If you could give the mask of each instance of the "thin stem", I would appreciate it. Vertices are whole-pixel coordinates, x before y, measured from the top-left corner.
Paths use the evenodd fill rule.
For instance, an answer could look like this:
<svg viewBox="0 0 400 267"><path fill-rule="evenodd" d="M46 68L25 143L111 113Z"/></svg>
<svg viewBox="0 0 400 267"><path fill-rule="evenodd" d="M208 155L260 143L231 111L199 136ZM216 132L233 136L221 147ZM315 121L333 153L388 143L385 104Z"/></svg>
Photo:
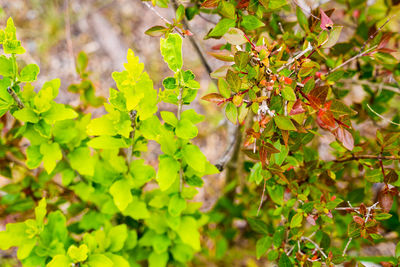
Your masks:
<svg viewBox="0 0 400 267"><path fill-rule="evenodd" d="M132 130L130 133L129 137L132 141L132 145L128 147L127 156L128 170L129 170L133 157L134 142L136 126L136 121L137 111L135 110L131 110L129 113L129 118L130 116Z"/></svg>
<svg viewBox="0 0 400 267"><path fill-rule="evenodd" d="M264 184L262 194L260 201L260 202L257 212L257 216L258 216L262 206L264 200L266 185L266 179L264 179Z"/></svg>
<svg viewBox="0 0 400 267"><path fill-rule="evenodd" d="M361 57L370 52L377 47L376 45L363 52L356 55L344 62L338 66L330 70L325 74L326 76L335 71L339 69L353 61L358 58ZM317 79L316 84L319 80L321 79Z"/></svg>
<svg viewBox="0 0 400 267"><path fill-rule="evenodd" d="M19 109L23 109L24 107L24 105L13 89L11 87L7 87L7 91L12 97L17 104L17 105Z"/></svg>
<svg viewBox="0 0 400 267"><path fill-rule="evenodd" d="M345 255L350 244L352 240L352 238L350 237L343 251L342 256L346 256Z"/></svg>
<svg viewBox="0 0 400 267"><path fill-rule="evenodd" d="M234 149L237 142L238 136L240 133L238 125L237 127L236 125L234 134L231 135L231 141L223 154L223 155L217 164L215 164L216 167L220 172L223 171L225 166L231 159L232 158Z"/></svg>
<svg viewBox="0 0 400 267"><path fill-rule="evenodd" d="M393 16L389 18L383 23L384 24L380 26L377 31L376 31L371 35L369 37L364 43L362 47L361 48L359 53L361 53L362 52L369 41L374 39L375 37L382 29L392 18Z"/></svg>
<svg viewBox="0 0 400 267"><path fill-rule="evenodd" d="M179 88L178 102L177 119L179 120L181 119L182 105L182 99L183 89L181 85ZM179 173L179 183L180 181L179 188L179 192L182 192L183 186L183 173L182 168L180 168Z"/></svg>
<svg viewBox="0 0 400 267"><path fill-rule="evenodd" d="M400 126L400 124L392 121L384 117L371 108L369 104L367 104L367 106L370 110L372 112L377 116L379 117L383 120L391 124L395 125Z"/></svg>
<svg viewBox="0 0 400 267"><path fill-rule="evenodd" d="M334 160L334 162L343 162L355 160L364 159L368 159L385 160L400 160L400 157L394 156L386 156L378 155L380 156L374 155L353 155L353 156L345 158L339 159Z"/></svg>

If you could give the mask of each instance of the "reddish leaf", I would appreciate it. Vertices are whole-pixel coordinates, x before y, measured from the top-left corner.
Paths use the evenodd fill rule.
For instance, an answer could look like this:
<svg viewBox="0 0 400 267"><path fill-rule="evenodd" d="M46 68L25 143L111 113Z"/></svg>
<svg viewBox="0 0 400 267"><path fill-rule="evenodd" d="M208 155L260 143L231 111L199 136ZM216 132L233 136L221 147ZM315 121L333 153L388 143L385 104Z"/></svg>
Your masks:
<svg viewBox="0 0 400 267"><path fill-rule="evenodd" d="M292 108L289 114L289 115L293 115L300 114L305 112L305 110L302 105L304 103L299 99L297 99Z"/></svg>
<svg viewBox="0 0 400 267"><path fill-rule="evenodd" d="M285 148L286 147L288 146L289 132L290 131L285 130L281 130L282 137L285 144Z"/></svg>
<svg viewBox="0 0 400 267"><path fill-rule="evenodd" d="M211 49L214 50L220 50L222 46L226 45L224 44L219 44L212 46Z"/></svg>
<svg viewBox="0 0 400 267"><path fill-rule="evenodd" d="M327 102L328 105L324 105L324 108L319 109L317 116L317 122L320 126L321 127L327 129L331 129L335 127L335 119L332 112L329 110L330 106L330 102Z"/></svg>
<svg viewBox="0 0 400 267"><path fill-rule="evenodd" d="M333 22L326 14L322 9L320 9L321 15L321 23L320 25L321 29L326 30L331 30L333 25Z"/></svg>
<svg viewBox="0 0 400 267"><path fill-rule="evenodd" d="M264 146L261 146L259 150L259 154L261 163L263 168L265 167L268 153L267 148L266 150Z"/></svg>
<svg viewBox="0 0 400 267"><path fill-rule="evenodd" d="M358 216L353 216L353 218L354 222L355 222L360 225L363 225L364 224L364 220L362 218Z"/></svg>
<svg viewBox="0 0 400 267"><path fill-rule="evenodd" d="M351 133L345 129L341 126L338 126L334 132L333 132L337 139L341 142L342 142L343 146L349 150L353 150L354 146L354 139Z"/></svg>
<svg viewBox="0 0 400 267"><path fill-rule="evenodd" d="M221 95L217 93L212 93L208 94L202 97L201 99L207 101L215 103L220 103L220 102L225 100L225 98Z"/></svg>
<svg viewBox="0 0 400 267"><path fill-rule="evenodd" d="M393 198L392 194L385 189L381 191L378 196L379 201L379 205L380 205L384 212L389 212L392 206L393 202Z"/></svg>
<svg viewBox="0 0 400 267"><path fill-rule="evenodd" d="M364 203L362 203L360 204L360 208L359 212L364 216L365 216L367 212L366 207Z"/></svg>
<svg viewBox="0 0 400 267"><path fill-rule="evenodd" d="M308 98L310 98L310 102L314 102L315 103L310 103L311 105L315 104L318 108L325 103L329 90L329 86L319 86L321 87L317 87L310 91L309 95L308 93Z"/></svg>
<svg viewBox="0 0 400 267"><path fill-rule="evenodd" d="M388 33L384 35L383 36L377 48L378 49L384 48L386 46L390 39L391 35L391 33Z"/></svg>
<svg viewBox="0 0 400 267"><path fill-rule="evenodd" d="M243 9L248 7L250 0L240 0L236 7L238 9Z"/></svg>
<svg viewBox="0 0 400 267"><path fill-rule="evenodd" d="M275 153L279 153L281 151L277 149L271 144L269 143L265 143L264 141L263 146L267 152L271 153L271 154Z"/></svg>

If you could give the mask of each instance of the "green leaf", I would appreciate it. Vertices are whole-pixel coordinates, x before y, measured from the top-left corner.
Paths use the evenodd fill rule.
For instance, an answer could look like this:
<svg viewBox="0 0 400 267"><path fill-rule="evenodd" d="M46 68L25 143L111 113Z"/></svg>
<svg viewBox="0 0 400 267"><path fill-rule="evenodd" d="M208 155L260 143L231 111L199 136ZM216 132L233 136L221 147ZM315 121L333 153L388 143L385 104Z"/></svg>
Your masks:
<svg viewBox="0 0 400 267"><path fill-rule="evenodd" d="M290 223L290 227L293 228L301 227L303 219L303 213L296 213L292 218Z"/></svg>
<svg viewBox="0 0 400 267"><path fill-rule="evenodd" d="M287 253L283 252L280 257L278 264L278 267L292 267L293 265L289 258L286 254Z"/></svg>
<svg viewBox="0 0 400 267"><path fill-rule="evenodd" d="M398 258L400 257L400 242L398 242L395 249L395 257Z"/></svg>
<svg viewBox="0 0 400 267"><path fill-rule="evenodd" d="M5 77L11 77L14 75L13 60L12 62L11 58L7 58L6 56L2 55L0 57L0 75L4 76Z"/></svg>
<svg viewBox="0 0 400 267"><path fill-rule="evenodd" d="M120 251L124 246L124 244L128 237L128 229L126 225L124 224L120 224L122 225L118 225L111 228L107 235L107 239L108 239L110 244L108 248L109 251L114 252Z"/></svg>
<svg viewBox="0 0 400 267"><path fill-rule="evenodd" d="M240 69L245 69L250 59L249 53L243 51L239 51L235 53L234 59L236 66Z"/></svg>
<svg viewBox="0 0 400 267"><path fill-rule="evenodd" d="M19 120L25 122L37 123L39 120L39 116L30 108L25 107L25 108L15 111L13 114L14 117Z"/></svg>
<svg viewBox="0 0 400 267"><path fill-rule="evenodd" d="M70 108L66 108L64 104L54 103L54 101L51 105L50 109L43 113L42 112L42 116L46 122L46 123L51 124L55 123L55 122L69 119L73 119L78 117L78 113L74 111L74 110Z"/></svg>
<svg viewBox="0 0 400 267"><path fill-rule="evenodd" d="M374 215L374 219L379 220L386 220L392 217L392 214L386 213L382 213Z"/></svg>
<svg viewBox="0 0 400 267"><path fill-rule="evenodd" d="M35 215L37 224L40 228L43 225L43 221L45 217L47 211L46 210L46 199L44 198L42 198L39 202L38 206L35 209Z"/></svg>
<svg viewBox="0 0 400 267"><path fill-rule="evenodd" d="M113 263L113 267L129 267L131 266L127 260L122 256L114 254L108 253L106 255Z"/></svg>
<svg viewBox="0 0 400 267"><path fill-rule="evenodd" d="M109 258L102 254L93 254L89 256L88 261L87 260L88 267L115 267L113 263Z"/></svg>
<svg viewBox="0 0 400 267"><path fill-rule="evenodd" d="M149 218L150 216L150 214L147 208L147 206L145 202L140 200L139 199L137 196L134 196L132 200L126 208L122 213L126 216L129 216L136 220Z"/></svg>
<svg viewBox="0 0 400 267"><path fill-rule="evenodd" d="M190 120L193 124L196 124L202 122L206 116L198 114L194 109L189 109L184 111L181 114L181 119L186 119Z"/></svg>
<svg viewBox="0 0 400 267"><path fill-rule="evenodd" d="M60 147L58 143L50 143L52 144L46 143L42 143L40 146L40 152L43 156L43 165L46 171L50 174L54 169L56 165L56 162L62 159L62 155Z"/></svg>
<svg viewBox="0 0 400 267"><path fill-rule="evenodd" d="M168 39L161 38L160 43L161 54L171 70L175 72L177 72L181 69L183 64L182 61L182 41L181 37L177 34L169 34L167 38Z"/></svg>
<svg viewBox="0 0 400 267"><path fill-rule="evenodd" d="M261 258L260 257L264 255L271 246L272 244L272 238L269 236L265 236L257 241L256 246L256 254L257 260Z"/></svg>
<svg viewBox="0 0 400 267"><path fill-rule="evenodd" d="M168 30L169 29L163 26L154 26L145 31L145 34L155 37L159 37L165 34Z"/></svg>
<svg viewBox="0 0 400 267"><path fill-rule="evenodd" d="M365 173L365 179L368 181L372 183L378 183L383 181L383 175L380 169L367 169Z"/></svg>
<svg viewBox="0 0 400 267"><path fill-rule="evenodd" d="M176 21L179 22L184 18L185 14L185 9L183 5L179 5L179 6L176 10Z"/></svg>
<svg viewBox="0 0 400 267"><path fill-rule="evenodd" d="M237 117L238 113L237 108L233 103L229 102L226 106L225 111L226 116L228 119L230 121L235 124L237 123Z"/></svg>
<svg viewBox="0 0 400 267"><path fill-rule="evenodd" d="M297 6L296 9L296 14L298 22L302 29L306 31L307 33L309 30L309 26L307 17L304 14L301 9Z"/></svg>
<svg viewBox="0 0 400 267"><path fill-rule="evenodd" d="M48 267L70 267L71 265L71 260L65 255L57 255L45 266Z"/></svg>
<svg viewBox="0 0 400 267"><path fill-rule="evenodd" d="M290 101L296 101L296 99L297 99L293 89L292 88L288 86L284 86L282 90L281 89L282 96L285 100Z"/></svg>
<svg viewBox="0 0 400 267"><path fill-rule="evenodd" d="M180 168L180 165L178 161L173 158L169 156L164 155L159 157L159 167L156 178L161 190L164 191L168 189L175 181L178 175L178 172Z"/></svg>
<svg viewBox="0 0 400 267"><path fill-rule="evenodd" d="M253 30L266 25L262 22L256 17L252 15L246 15L248 16L244 16L243 15L241 24L245 29L249 30Z"/></svg>
<svg viewBox="0 0 400 267"><path fill-rule="evenodd" d="M174 217L180 216L182 211L186 208L186 201L178 195L176 193L170 200L169 202L168 209L169 214Z"/></svg>
<svg viewBox="0 0 400 267"><path fill-rule="evenodd" d="M149 267L163 267L167 266L167 264L169 257L168 252L160 253L162 254L157 254L156 252L152 252L149 257L148 259L149 265Z"/></svg>
<svg viewBox="0 0 400 267"><path fill-rule="evenodd" d="M235 10L236 12L235 6L231 3L227 1L221 1L219 7L219 12L221 15L230 19L235 19Z"/></svg>
<svg viewBox="0 0 400 267"><path fill-rule="evenodd" d="M157 235L153 238L152 242L152 246L155 252L159 254L166 252L167 252L168 248L171 244L171 239L167 236L164 234L160 235Z"/></svg>
<svg viewBox="0 0 400 267"><path fill-rule="evenodd" d="M129 183L128 181L123 179L124 180L119 180L113 183L113 184L110 188L110 194L113 196L114 202L117 207L120 211L124 211L128 205L133 199L131 192L131 188Z"/></svg>
<svg viewBox="0 0 400 267"><path fill-rule="evenodd" d="M170 90L176 89L178 85L175 78L173 77L168 77L164 79L163 82L162 82L165 89L172 89Z"/></svg>
<svg viewBox="0 0 400 267"><path fill-rule="evenodd" d="M188 216L183 216L185 217L182 217L181 223L177 231L176 231L182 242L192 247L195 251L199 251L201 249L200 244L200 235L197 229L198 227L196 220L192 217Z"/></svg>
<svg viewBox="0 0 400 267"><path fill-rule="evenodd" d="M283 205L284 190L283 186L279 185L275 185L274 187L267 186L267 190L270 196L272 201L280 205Z"/></svg>
<svg viewBox="0 0 400 267"><path fill-rule="evenodd" d="M29 64L22 69L20 73L19 80L23 82L32 82L36 80L40 70L38 66L35 64Z"/></svg>
<svg viewBox="0 0 400 267"><path fill-rule="evenodd" d="M184 139L191 139L197 136L198 132L198 130L197 128L190 120L186 119L181 119L178 123L176 128L175 131L176 135L181 138Z"/></svg>
<svg viewBox="0 0 400 267"><path fill-rule="evenodd" d="M285 116L279 115L275 116L274 117L274 122L275 122L277 127L282 130L296 131L297 130L293 123L291 122L290 118Z"/></svg>
<svg viewBox="0 0 400 267"><path fill-rule="evenodd" d="M339 117L345 115L353 116L357 114L358 113L343 103L338 100L334 99L333 99L331 103L330 111L332 112L334 116L338 118Z"/></svg>
<svg viewBox="0 0 400 267"><path fill-rule="evenodd" d="M68 158L70 162L71 168L72 168L82 175L92 176L94 175L95 159L91 156L90 149L87 147L79 147L68 154Z"/></svg>
<svg viewBox="0 0 400 267"><path fill-rule="evenodd" d="M167 111L161 111L160 114L162 118L164 121L165 122L175 127L176 127L178 123L178 119L176 117L174 113Z"/></svg>
<svg viewBox="0 0 400 267"><path fill-rule="evenodd" d="M235 19L222 18L211 31L208 35L208 37L220 37L224 35L229 29L235 27L236 21Z"/></svg>
<svg viewBox="0 0 400 267"><path fill-rule="evenodd" d="M207 159L201 151L197 146L190 144L188 144L184 146L182 150L182 154L187 164L195 170L199 172L204 172L206 163L207 163Z"/></svg>
<svg viewBox="0 0 400 267"><path fill-rule="evenodd" d="M268 228L267 224L263 221L261 220L248 217L247 220L251 228L258 233L261 233L267 235L269 234Z"/></svg>
<svg viewBox="0 0 400 267"><path fill-rule="evenodd" d="M221 95L225 98L229 98L231 94L231 92L226 81L224 79L220 78L218 80L218 89Z"/></svg>
<svg viewBox="0 0 400 267"><path fill-rule="evenodd" d="M27 159L26 163L28 168L31 169L33 169L39 167L43 158L43 156L40 152L40 146L38 145L34 146L32 145L28 147L26 151Z"/></svg>
<svg viewBox="0 0 400 267"><path fill-rule="evenodd" d="M87 143L88 146L97 149L111 149L128 147L128 146L124 140L119 138L116 138L108 136L100 136L92 139Z"/></svg>
<svg viewBox="0 0 400 267"><path fill-rule="evenodd" d="M332 31L331 29L329 34L328 41L321 47L324 48L329 48L335 45L339 39L341 31L342 31L343 27L344 26L333 26L333 27Z"/></svg>
<svg viewBox="0 0 400 267"><path fill-rule="evenodd" d="M71 245L68 249L67 255L69 256L74 263L81 262L85 261L87 259L89 250L86 244L83 244L78 247L74 245Z"/></svg>

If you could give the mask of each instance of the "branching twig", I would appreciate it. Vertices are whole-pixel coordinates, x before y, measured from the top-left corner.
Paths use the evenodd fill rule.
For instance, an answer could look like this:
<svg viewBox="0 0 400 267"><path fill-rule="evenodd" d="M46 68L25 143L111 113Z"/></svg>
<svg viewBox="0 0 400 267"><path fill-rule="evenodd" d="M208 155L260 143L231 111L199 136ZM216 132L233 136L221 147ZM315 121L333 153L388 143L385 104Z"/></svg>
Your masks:
<svg viewBox="0 0 400 267"><path fill-rule="evenodd" d="M279 68L277 69L277 73L278 73L285 68L290 65L296 60L298 59L305 54L313 49L313 47L309 44L306 49L301 52L293 58L291 59L286 63Z"/></svg>
<svg viewBox="0 0 400 267"><path fill-rule="evenodd" d="M302 237L302 239L304 239L308 241L313 244L316 248L324 257L325 258L327 258L327 256L323 251L321 247L316 243L314 241L307 237Z"/></svg>
<svg viewBox="0 0 400 267"><path fill-rule="evenodd" d="M19 109L23 109L24 107L24 105L13 89L11 87L7 87L7 91L12 97L17 104L17 105Z"/></svg>
<svg viewBox="0 0 400 267"><path fill-rule="evenodd" d="M377 202L371 206L367 208L367 212L366 217L364 222L366 222L364 223L368 222L368 220L370 216L372 210L377 208L375 207L380 203L378 202Z"/></svg>

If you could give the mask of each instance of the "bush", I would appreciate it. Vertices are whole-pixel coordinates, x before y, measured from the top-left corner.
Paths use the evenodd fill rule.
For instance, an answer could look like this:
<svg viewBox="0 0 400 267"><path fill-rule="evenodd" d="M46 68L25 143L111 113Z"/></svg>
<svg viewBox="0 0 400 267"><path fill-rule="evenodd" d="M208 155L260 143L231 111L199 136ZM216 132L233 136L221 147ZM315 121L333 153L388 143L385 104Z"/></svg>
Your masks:
<svg viewBox="0 0 400 267"><path fill-rule="evenodd" d="M255 258L261 262L274 261L280 266L331 266L342 263L353 264L365 259L357 251L367 243L375 245L385 241L388 232L400 232L398 214L399 161L400 157L398 101L400 71L399 54L392 47L398 46L399 35L385 29L396 27L389 16L399 3L378 2L365 8L365 1L338 1L340 11L317 9L309 11L295 2L292 6L283 0L193 1L186 6L171 2L177 13L172 22L150 28L146 33L152 36L163 36L160 41L161 54L174 75L163 80L163 90L158 91L132 50L128 51L124 71L112 73L117 89L110 88L108 101L103 105L107 113L93 120L83 107L101 106L104 100L96 96L87 72L88 58L83 52L77 57L77 71L83 82L69 86L70 91L81 93L82 107L75 107L55 102L61 82L57 78L47 82L36 92L32 84L39 73L39 67L33 63L19 68L16 57L26 51L17 38L13 19L8 19L6 28L0 32L0 40L4 53L0 58L0 113L3 117L1 147L2 176L10 180L2 187L1 210L4 215L16 215L19 222L7 223L5 231L0 232L0 249L18 247L17 258L25 266L127 266L204 265L214 261L219 265L233 265L243 258ZM197 125L206 117L184 107L194 101L200 87L192 71L183 69L181 41L189 39L199 47L188 26L188 20L207 13L216 14L220 19L204 38L221 39L222 43L209 55L230 63L210 73L219 91L206 94L201 98L223 107L227 119L238 126L238 135L220 163L212 165L192 141L198 134ZM224 192L210 212L200 211L201 203L192 201L205 178L226 169L227 182ZM145 152L149 141L159 144L158 168L146 164ZM367 260L390 266L398 264L400 249L399 244L391 257L372 257ZM368 121L373 121L377 136L367 135L361 126ZM177 105L177 113L157 110L160 102ZM345 26L338 26L336 21L350 21L354 30L344 33ZM168 1L152 1L160 7L168 7ZM351 89L365 97L354 99ZM200 55L207 70L207 59ZM321 137L331 139L329 146Z"/></svg>

